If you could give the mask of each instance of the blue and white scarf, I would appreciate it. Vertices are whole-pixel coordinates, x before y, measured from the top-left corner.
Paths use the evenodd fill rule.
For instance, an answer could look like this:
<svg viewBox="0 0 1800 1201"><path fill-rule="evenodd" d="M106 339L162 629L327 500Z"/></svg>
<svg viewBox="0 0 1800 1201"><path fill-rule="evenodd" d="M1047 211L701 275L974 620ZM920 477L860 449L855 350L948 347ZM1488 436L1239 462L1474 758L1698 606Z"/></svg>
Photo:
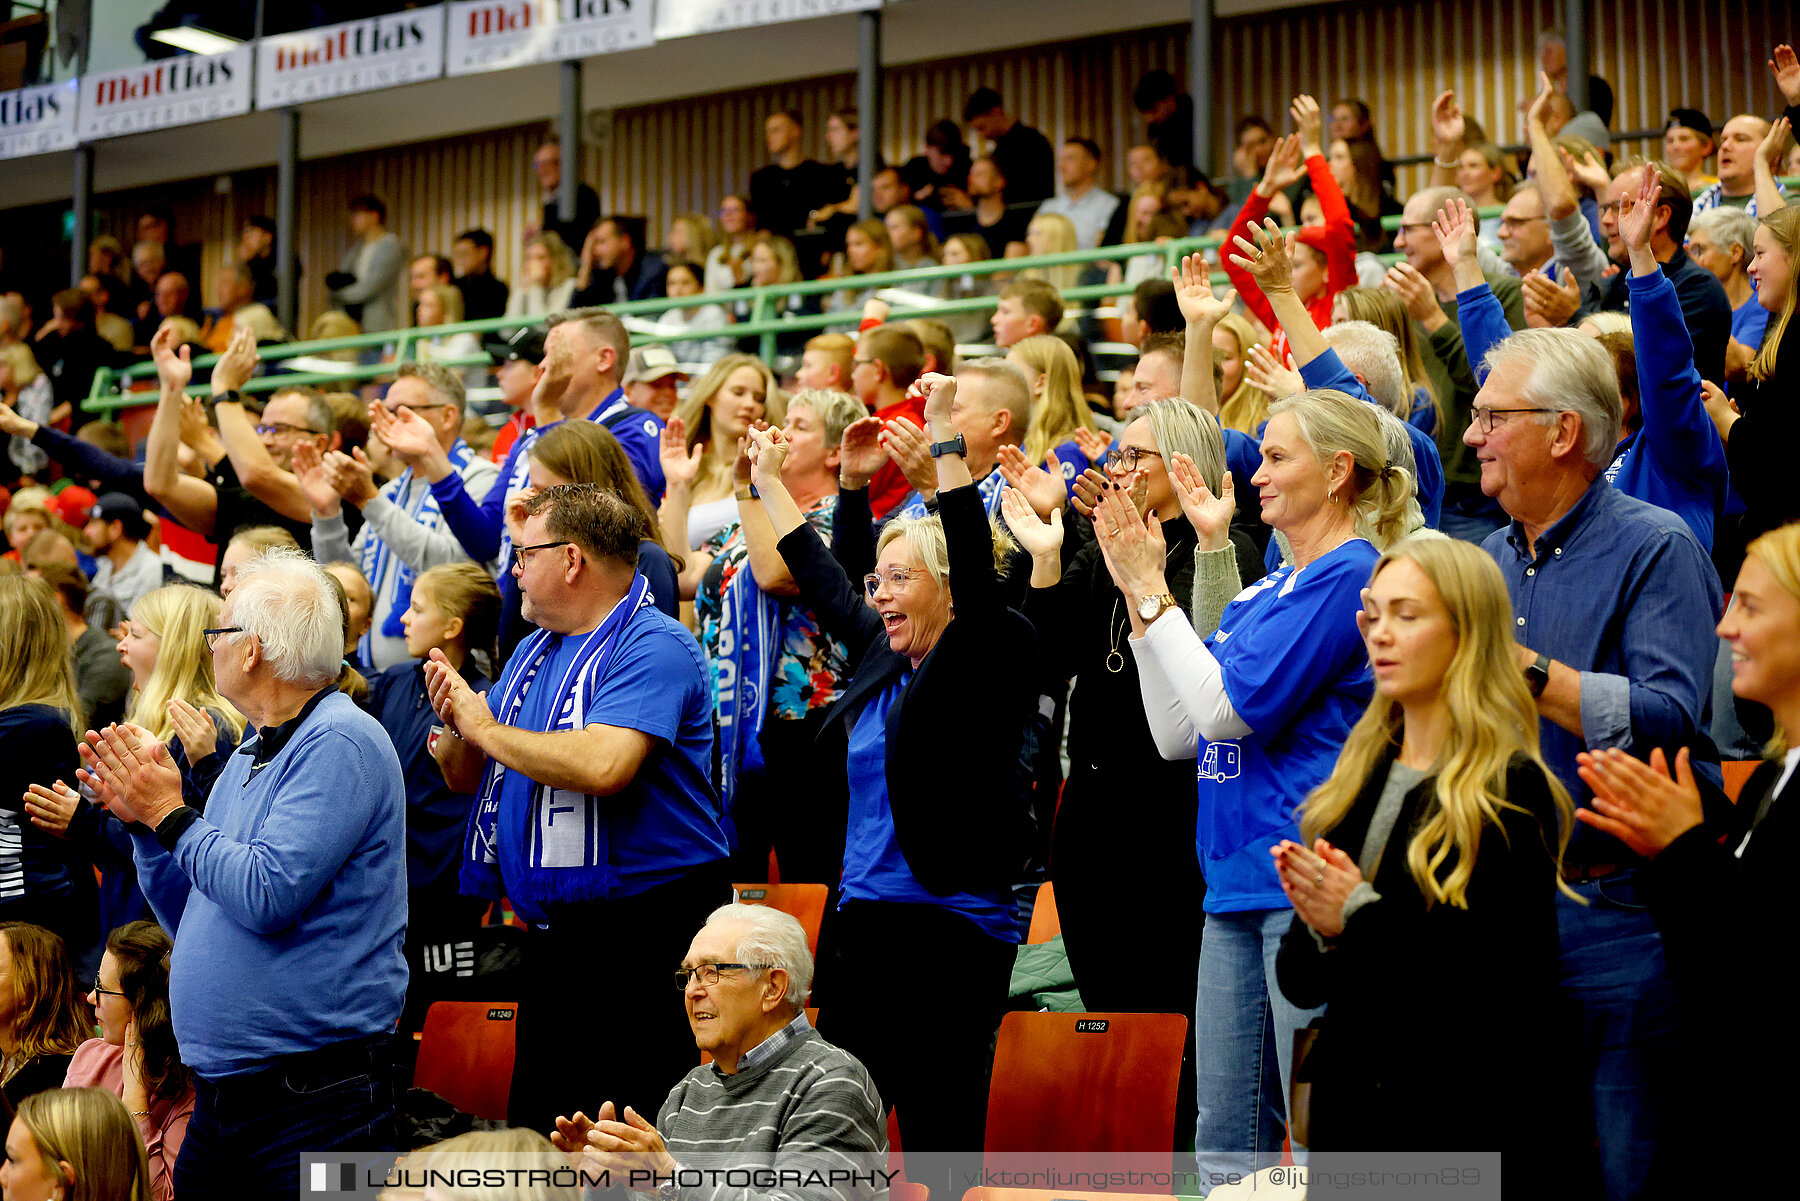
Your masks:
<svg viewBox="0 0 1800 1201"><path fill-rule="evenodd" d="M595 797L532 782L530 804L501 811L502 781L509 770L491 756L470 819L459 883L465 894L497 898L507 894L500 867L503 841L521 877L510 885L514 899L535 902L606 897L621 882L610 862L609 824ZM566 732L585 728L586 716L624 628L639 609L653 600L646 576L635 574L630 589L598 628L584 636L579 650L557 685L555 715L544 732ZM501 682L496 717L503 724L516 725L528 691L551 655L558 636L540 629L519 645Z"/></svg>
<svg viewBox="0 0 1800 1201"><path fill-rule="evenodd" d="M758 737L769 705L769 688L781 646L780 601L760 589L746 559L722 593L719 619L720 643L715 666L717 705L721 751L719 790L722 808L727 816L731 813L740 773L759 769L763 763Z"/></svg>
<svg viewBox="0 0 1800 1201"><path fill-rule="evenodd" d="M378 600L386 592L385 581L390 567L395 571L391 605L380 625L379 634L392 638L404 638L402 618L408 608L417 573L413 567L404 561L371 529L363 547L359 566ZM438 530L442 519L441 509L429 485L418 488L418 494L404 510L409 519L429 531ZM415 480L413 468L409 468L382 490L387 499L398 507ZM454 469L460 476L472 457L472 449L460 436L447 454ZM365 663L374 663L373 642L375 631L373 627L359 639L359 654Z"/></svg>
<svg viewBox="0 0 1800 1201"><path fill-rule="evenodd" d="M999 519L1001 494L1005 483L1000 471L996 469L977 484L984 510L990 518ZM898 509L899 516L911 518L923 518L932 515L923 498L915 490Z"/></svg>

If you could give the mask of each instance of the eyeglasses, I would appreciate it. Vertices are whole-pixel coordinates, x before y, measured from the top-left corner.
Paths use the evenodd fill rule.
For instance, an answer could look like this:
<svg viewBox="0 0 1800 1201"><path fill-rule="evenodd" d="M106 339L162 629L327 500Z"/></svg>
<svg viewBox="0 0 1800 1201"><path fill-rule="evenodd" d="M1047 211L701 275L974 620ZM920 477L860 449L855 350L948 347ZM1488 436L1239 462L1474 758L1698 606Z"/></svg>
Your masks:
<svg viewBox="0 0 1800 1201"><path fill-rule="evenodd" d="M1108 451L1105 457L1105 463L1108 469L1122 468L1126 471L1136 470L1143 456L1163 457L1160 451L1138 446L1116 447Z"/></svg>
<svg viewBox="0 0 1800 1201"><path fill-rule="evenodd" d="M232 633L243 632L242 627L224 627L220 628L211 628L202 630L209 651L215 649L216 640L219 636Z"/></svg>
<svg viewBox="0 0 1800 1201"><path fill-rule="evenodd" d="M529 552L534 552L545 549L573 544L568 540L558 540L537 544L513 547L512 564L522 568L524 555Z"/></svg>
<svg viewBox="0 0 1800 1201"><path fill-rule="evenodd" d="M702 986L707 987L715 986L720 982L723 972L741 970L758 970L771 966L766 964L749 964L723 962L703 964L691 969L685 968L677 969L674 974L675 983L679 991L686 991L692 978L697 978Z"/></svg>
<svg viewBox="0 0 1800 1201"><path fill-rule="evenodd" d="M1472 411L1485 434L1491 434L1494 429L1496 416L1524 413L1545 412L1557 412L1558 410L1539 407L1527 408L1502 408L1474 407Z"/></svg>
<svg viewBox="0 0 1800 1201"><path fill-rule="evenodd" d="M390 414L403 410L408 410L414 412L420 412L431 409L451 407L450 402L434 402L430 403L406 404L384 405Z"/></svg>
<svg viewBox="0 0 1800 1201"><path fill-rule="evenodd" d="M922 573L913 569L893 568L883 572L869 573L863 577L864 588L867 596L872 600L885 582L891 591L896 591L904 588L909 581Z"/></svg>
<svg viewBox="0 0 1800 1201"><path fill-rule="evenodd" d="M126 994L112 990L105 989L102 985L98 976L97 976L90 991L92 995L101 996L109 995L124 998Z"/></svg>
<svg viewBox="0 0 1800 1201"><path fill-rule="evenodd" d="M1510 217L1502 216L1497 227L1502 229L1511 228L1517 228L1528 223L1549 220L1543 216Z"/></svg>
<svg viewBox="0 0 1800 1201"><path fill-rule="evenodd" d="M258 424L255 429L259 435L275 437L286 436L318 436L323 432L308 428L280 422Z"/></svg>

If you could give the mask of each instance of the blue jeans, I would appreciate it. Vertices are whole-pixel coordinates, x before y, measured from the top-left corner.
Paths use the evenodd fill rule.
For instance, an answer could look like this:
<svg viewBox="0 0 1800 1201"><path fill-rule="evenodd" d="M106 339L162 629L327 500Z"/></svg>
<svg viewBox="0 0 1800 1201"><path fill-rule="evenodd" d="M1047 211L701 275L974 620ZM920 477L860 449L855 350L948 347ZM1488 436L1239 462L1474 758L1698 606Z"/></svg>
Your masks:
<svg viewBox="0 0 1800 1201"><path fill-rule="evenodd" d="M1557 900L1563 993L1574 1009L1583 1051L1607 1201L1670 1194L1680 1181L1671 1158L1680 1153L1687 1138L1675 1109L1682 1081L1675 994L1667 973L1660 934L1646 908L1639 904L1632 872L1571 885L1589 904L1583 908L1559 892Z"/></svg>
<svg viewBox="0 0 1800 1201"><path fill-rule="evenodd" d="M1286 1000L1276 983L1275 964L1280 942L1294 918L1292 909L1207 913L1200 953L1195 1025L1197 1113L1195 1145L1202 1193L1236 1175L1239 1179L1281 1162L1295 1031L1309 1024L1322 1010L1299 1009Z"/></svg>
<svg viewBox="0 0 1800 1201"><path fill-rule="evenodd" d="M291 1200L300 1193L299 1165L302 1152L395 1150L399 1139L395 1123L395 1072L390 1035L377 1035L280 1058L261 1071L214 1081L196 1079L196 1104L174 1170L174 1190L187 1201L205 1198Z"/></svg>

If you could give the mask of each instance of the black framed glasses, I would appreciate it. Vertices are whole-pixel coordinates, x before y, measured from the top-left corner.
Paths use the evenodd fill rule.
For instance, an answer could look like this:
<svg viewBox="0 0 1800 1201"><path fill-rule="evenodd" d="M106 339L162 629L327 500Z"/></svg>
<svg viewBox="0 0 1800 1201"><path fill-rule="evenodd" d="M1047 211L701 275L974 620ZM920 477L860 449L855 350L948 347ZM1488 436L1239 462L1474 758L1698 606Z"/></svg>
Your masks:
<svg viewBox="0 0 1800 1201"><path fill-rule="evenodd" d="M869 573L863 577L865 593L872 600L885 582L892 591L902 589L908 582L922 573L916 569L892 568L884 572Z"/></svg>
<svg viewBox="0 0 1800 1201"><path fill-rule="evenodd" d="M1472 411L1475 415L1475 420L1479 422L1484 434L1492 434L1496 423L1495 416L1525 413L1538 413L1557 412L1558 410L1540 407L1520 408L1501 408L1475 407Z"/></svg>
<svg viewBox="0 0 1800 1201"><path fill-rule="evenodd" d="M1153 456L1163 458L1161 452L1153 449L1136 446L1116 447L1108 451L1105 457L1105 466L1110 469L1136 470L1144 456Z"/></svg>
<svg viewBox="0 0 1800 1201"><path fill-rule="evenodd" d="M243 632L242 627L234 627L209 628L202 631L209 651L215 649L216 640L219 636L232 633Z"/></svg>
<svg viewBox="0 0 1800 1201"><path fill-rule="evenodd" d="M295 436L312 437L319 436L321 432L307 427L297 426L281 422L265 422L254 427L259 435L275 437L288 436Z"/></svg>
<svg viewBox="0 0 1800 1201"><path fill-rule="evenodd" d="M102 985L99 977L97 976L94 981L90 991L91 995L100 996L109 995L124 998L126 994L112 990L105 989Z"/></svg>
<svg viewBox="0 0 1800 1201"><path fill-rule="evenodd" d="M569 540L555 540L538 544L524 545L514 545L512 553L512 564L522 568L524 556L527 552L534 552L545 549L574 544Z"/></svg>
<svg viewBox="0 0 1800 1201"><path fill-rule="evenodd" d="M690 978L697 978L702 986L709 987L717 985L726 971L750 971L759 970L771 966L766 964L749 964L722 962L697 965L695 968L679 968L673 973L678 990L685 992L689 986Z"/></svg>

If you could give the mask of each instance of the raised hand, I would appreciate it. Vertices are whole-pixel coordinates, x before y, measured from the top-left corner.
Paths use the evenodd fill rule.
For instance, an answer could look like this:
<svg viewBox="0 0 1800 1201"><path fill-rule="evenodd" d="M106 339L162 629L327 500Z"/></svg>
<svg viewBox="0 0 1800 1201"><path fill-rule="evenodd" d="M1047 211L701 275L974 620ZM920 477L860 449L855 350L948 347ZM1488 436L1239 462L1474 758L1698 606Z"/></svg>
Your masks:
<svg viewBox="0 0 1800 1201"><path fill-rule="evenodd" d="M840 444L839 482L841 488L858 489L866 487L871 477L887 463L887 456L881 441L885 423L880 417L868 416L851 423L844 431Z"/></svg>
<svg viewBox="0 0 1800 1201"><path fill-rule="evenodd" d="M1475 263L1478 253L1477 240L1478 226L1474 212L1463 198L1455 197L1441 207L1432 223L1432 228L1440 245L1446 264L1454 270L1461 262Z"/></svg>
<svg viewBox="0 0 1800 1201"><path fill-rule="evenodd" d="M1431 122L1434 137L1441 148L1448 147L1462 148L1466 135L1466 118L1457 100L1454 90L1446 90L1438 95L1434 101L1431 112Z"/></svg>
<svg viewBox="0 0 1800 1201"><path fill-rule="evenodd" d="M1520 278L1525 317L1528 326L1534 328L1556 328L1566 326L1580 308L1580 295L1579 284L1571 274L1566 274L1565 282L1560 284L1550 280L1541 270L1534 270Z"/></svg>
<svg viewBox="0 0 1800 1201"><path fill-rule="evenodd" d="M253 376L260 360L253 330L247 325L236 325L225 353L220 356L213 367L211 377L212 394L216 397L227 391L236 391Z"/></svg>
<svg viewBox="0 0 1800 1201"><path fill-rule="evenodd" d="M1618 226L1621 238L1628 250L1634 253L1634 271L1636 267L1635 259L1648 254L1651 238L1654 231L1657 202L1661 194L1661 184L1658 172L1646 168L1641 173L1640 187L1629 209L1620 216ZM1650 271L1660 270L1652 258Z"/></svg>
<svg viewBox="0 0 1800 1201"><path fill-rule="evenodd" d="M936 465L930 454L930 440L922 430L909 419L903 416L886 422L879 440L888 457L900 468L908 483L923 496L934 495L937 488Z"/></svg>
<svg viewBox="0 0 1800 1201"><path fill-rule="evenodd" d="M295 445L292 455L293 472L301 490L315 515L328 517L337 515L341 510L341 497L332 483L331 474L318 447L313 442L302 442Z"/></svg>
<svg viewBox="0 0 1800 1201"><path fill-rule="evenodd" d="M211 424L205 403L197 397L184 397L179 403L178 419L181 443L206 455L219 441L218 436Z"/></svg>
<svg viewBox="0 0 1800 1201"><path fill-rule="evenodd" d="M1006 445L999 448L998 467L1004 481L1026 501L1038 517L1048 521L1053 513L1059 513L1064 506L1068 493L1062 478L1060 466L1053 451L1046 457L1051 469L1032 463L1017 446Z"/></svg>
<svg viewBox="0 0 1800 1201"><path fill-rule="evenodd" d="M1784 43L1776 46L1769 64L1778 86L1789 106L1800 104L1800 61L1791 45Z"/></svg>
<svg viewBox="0 0 1800 1201"><path fill-rule="evenodd" d="M409 408L390 409L379 403L373 403L369 410L373 430L394 456L416 468L435 452L442 453L437 433L423 417Z"/></svg>
<svg viewBox="0 0 1800 1201"><path fill-rule="evenodd" d="M1597 196L1604 196L1610 185L1612 177L1610 172L1598 151L1590 151L1579 162L1565 147L1557 146L1556 151L1566 173L1578 184Z"/></svg>
<svg viewBox="0 0 1800 1201"><path fill-rule="evenodd" d="M1262 227L1251 227L1254 242L1238 235L1233 240L1238 249L1231 254L1231 261L1251 275L1265 295L1293 290L1291 272L1295 235L1291 232L1284 237L1273 219L1265 218Z"/></svg>
<svg viewBox="0 0 1800 1201"><path fill-rule="evenodd" d="M958 382L952 376L936 372L923 373L907 391L908 397L922 397L926 400L924 416L929 426L948 425Z"/></svg>
<svg viewBox="0 0 1800 1201"><path fill-rule="evenodd" d="M1218 551L1229 545L1229 527L1235 511L1234 481L1229 469L1222 473L1220 493L1215 497L1191 457L1182 453L1176 453L1170 466L1170 476L1176 496L1184 515L1196 531L1199 550Z"/></svg>
<svg viewBox="0 0 1800 1201"><path fill-rule="evenodd" d="M1073 437L1081 454L1092 463L1102 462L1111 445L1111 439L1100 430L1087 427L1078 427L1074 432Z"/></svg>
<svg viewBox="0 0 1800 1201"><path fill-rule="evenodd" d="M192 380L191 348L182 343L176 330L165 322L152 337L150 348L160 384L164 391L182 391Z"/></svg>
<svg viewBox="0 0 1800 1201"><path fill-rule="evenodd" d="M690 451L686 444L686 432L684 419L672 416L661 432L659 440L659 459L668 488L691 489L697 479L706 447L698 443Z"/></svg>
<svg viewBox="0 0 1800 1201"><path fill-rule="evenodd" d="M1791 126L1787 116L1782 116L1773 123L1758 150L1758 160L1767 165L1772 174L1780 174L1780 168L1790 144Z"/></svg>
<svg viewBox="0 0 1800 1201"><path fill-rule="evenodd" d="M66 838L67 829L81 802L80 794L61 781L55 781L48 787L33 782L23 797L25 811L34 825L56 837Z"/></svg>
<svg viewBox="0 0 1800 1201"><path fill-rule="evenodd" d="M1284 398L1305 391L1304 380L1294 368L1292 356L1288 355L1288 362L1285 366L1277 362L1272 353L1264 346L1258 344L1252 346L1245 356L1244 368L1246 377L1252 385L1274 399Z"/></svg>
<svg viewBox="0 0 1800 1201"><path fill-rule="evenodd" d="M1003 489L1001 500L1002 512L1008 528L1021 546L1035 559L1059 555L1065 537L1061 507L1051 510L1048 521L1041 517L1025 494L1016 488L1010 486Z"/></svg>
<svg viewBox="0 0 1800 1201"><path fill-rule="evenodd" d="M171 697L166 706L176 736L190 765L197 764L218 750L218 732L210 716L181 697Z"/></svg>
<svg viewBox="0 0 1800 1201"><path fill-rule="evenodd" d="M1295 122L1301 149L1302 160L1322 153L1321 133L1322 121L1320 106L1315 98L1305 93L1295 97L1290 106L1290 112Z"/></svg>
<svg viewBox="0 0 1800 1201"><path fill-rule="evenodd" d="M753 473L752 478L759 491L763 492L781 484L781 470L790 448L782 429L758 422L750 431L748 453Z"/></svg>
<svg viewBox="0 0 1800 1201"><path fill-rule="evenodd" d="M1547 73L1539 71L1539 90L1531 102L1527 114L1528 124L1543 126L1546 117L1549 103L1556 91Z"/></svg>
<svg viewBox="0 0 1800 1201"><path fill-rule="evenodd" d="M1159 520L1151 513L1145 521L1131 497L1117 486L1107 491L1096 506L1094 528L1116 582L1133 599L1166 593L1166 544Z"/></svg>
<svg viewBox="0 0 1800 1201"><path fill-rule="evenodd" d="M1358 866L1349 856L1323 839L1318 839L1310 850L1290 840L1285 840L1271 848L1282 887L1300 918L1322 937L1333 938L1344 932L1343 907L1350 893L1363 878Z"/></svg>
<svg viewBox="0 0 1800 1201"><path fill-rule="evenodd" d="M1203 254L1195 253L1183 257L1171 270L1171 277L1179 307L1187 325L1198 325L1209 330L1230 312L1237 299L1236 289L1230 289L1222 297L1215 297L1211 289L1210 270Z"/></svg>
<svg viewBox="0 0 1800 1201"><path fill-rule="evenodd" d="M1577 754L1578 774L1593 792L1589 807L1576 809L1577 819L1615 837L1640 856L1654 857L1684 833L1703 822L1702 804L1689 761L1689 752L1684 746L1677 755L1673 780L1662 748L1652 750L1648 765L1615 748Z"/></svg>
<svg viewBox="0 0 1800 1201"><path fill-rule="evenodd" d="M1299 135L1295 134L1279 139L1267 162L1263 178L1256 186L1256 193L1268 199L1305 178Z"/></svg>

